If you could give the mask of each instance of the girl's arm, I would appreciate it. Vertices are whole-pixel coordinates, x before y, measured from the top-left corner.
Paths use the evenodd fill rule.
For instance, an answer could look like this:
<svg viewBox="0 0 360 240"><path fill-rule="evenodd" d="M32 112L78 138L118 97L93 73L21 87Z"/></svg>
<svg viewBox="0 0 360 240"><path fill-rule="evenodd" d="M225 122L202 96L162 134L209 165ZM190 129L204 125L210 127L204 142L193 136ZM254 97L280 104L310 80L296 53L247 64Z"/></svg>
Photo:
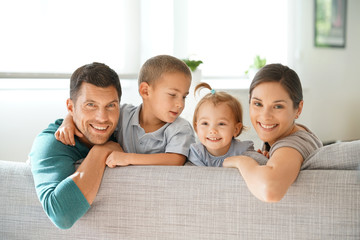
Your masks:
<svg viewBox="0 0 360 240"><path fill-rule="evenodd" d="M73 121L72 115L68 113L67 115L58 129L55 133L55 138L59 141L66 145L70 145L75 146L75 140L74 135L78 136L79 137L83 137L83 135L76 127Z"/></svg>
<svg viewBox="0 0 360 240"><path fill-rule="evenodd" d="M180 166L184 165L186 158L185 156L180 154L174 153L168 153L148 154L144 154L128 153L116 151L111 153L108 157L106 161L106 165L110 167L122 166L135 165L169 165Z"/></svg>
<svg viewBox="0 0 360 240"><path fill-rule="evenodd" d="M265 202L279 202L284 196L288 189L298 176L303 159L300 153L295 149L288 147L284 147L276 150L268 161L266 165L260 165L252 158L245 156L237 156L226 158L222 166L227 167L231 167L238 168L252 194L259 199Z"/></svg>

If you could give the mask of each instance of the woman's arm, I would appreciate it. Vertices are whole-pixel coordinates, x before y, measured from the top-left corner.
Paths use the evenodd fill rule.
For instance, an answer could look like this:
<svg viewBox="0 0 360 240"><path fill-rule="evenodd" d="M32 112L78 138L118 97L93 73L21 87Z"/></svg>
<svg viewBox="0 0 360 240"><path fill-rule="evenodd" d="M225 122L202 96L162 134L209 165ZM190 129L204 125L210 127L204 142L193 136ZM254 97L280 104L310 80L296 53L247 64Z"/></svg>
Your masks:
<svg viewBox="0 0 360 240"><path fill-rule="evenodd" d="M279 202L284 196L288 189L298 176L303 159L300 153L295 149L288 147L284 147L276 150L268 161L266 165L260 165L252 158L245 156L237 156L226 158L222 166L227 167L233 167L238 168L252 194L259 199L265 202Z"/></svg>

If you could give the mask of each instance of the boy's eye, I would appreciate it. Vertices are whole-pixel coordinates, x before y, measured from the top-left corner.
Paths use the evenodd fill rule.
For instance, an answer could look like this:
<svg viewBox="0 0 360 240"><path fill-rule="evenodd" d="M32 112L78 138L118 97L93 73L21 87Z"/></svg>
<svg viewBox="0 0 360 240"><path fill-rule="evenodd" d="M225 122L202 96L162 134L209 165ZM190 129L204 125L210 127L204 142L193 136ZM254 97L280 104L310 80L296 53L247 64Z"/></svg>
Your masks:
<svg viewBox="0 0 360 240"><path fill-rule="evenodd" d="M200 124L205 126L209 124L206 122L200 122L202 123Z"/></svg>
<svg viewBox="0 0 360 240"><path fill-rule="evenodd" d="M220 122L219 125L221 126L225 126L227 124L223 122Z"/></svg>
<svg viewBox="0 0 360 240"><path fill-rule="evenodd" d="M284 107L281 105L275 105L275 107L273 108L278 109L282 109Z"/></svg>

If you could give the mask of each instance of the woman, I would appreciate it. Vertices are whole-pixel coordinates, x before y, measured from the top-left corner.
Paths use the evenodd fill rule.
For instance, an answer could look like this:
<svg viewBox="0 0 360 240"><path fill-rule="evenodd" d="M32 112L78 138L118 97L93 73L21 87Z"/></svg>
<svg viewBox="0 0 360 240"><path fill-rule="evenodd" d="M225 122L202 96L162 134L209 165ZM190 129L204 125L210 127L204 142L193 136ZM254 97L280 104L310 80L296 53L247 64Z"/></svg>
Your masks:
<svg viewBox="0 0 360 240"><path fill-rule="evenodd" d="M222 166L238 168L246 183L250 191L259 199L266 202L276 202L281 200L286 193L288 189L298 176L302 163L313 151L322 146L321 141L306 127L295 122L302 112L303 104L302 87L298 76L294 70L280 64L269 64L262 68L255 76L250 86L250 116L252 124L261 140L264 141L263 154L269 157L266 165L260 165L252 158L245 156L237 156L226 158Z"/></svg>

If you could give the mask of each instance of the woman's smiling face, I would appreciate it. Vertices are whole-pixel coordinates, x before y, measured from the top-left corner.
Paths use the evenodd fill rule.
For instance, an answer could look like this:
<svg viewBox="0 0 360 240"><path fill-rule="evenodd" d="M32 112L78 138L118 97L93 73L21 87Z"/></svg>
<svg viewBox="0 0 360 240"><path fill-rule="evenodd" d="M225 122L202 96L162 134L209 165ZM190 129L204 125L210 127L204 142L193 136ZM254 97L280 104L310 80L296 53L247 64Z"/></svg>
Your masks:
<svg viewBox="0 0 360 240"><path fill-rule="evenodd" d="M271 145L280 139L294 133L295 120L301 113L303 102L301 101L298 108L294 109L293 101L291 99L289 95L279 82L264 82L255 87L252 92L250 102L250 106L249 108L251 121L259 137L262 141L267 142Z"/></svg>

